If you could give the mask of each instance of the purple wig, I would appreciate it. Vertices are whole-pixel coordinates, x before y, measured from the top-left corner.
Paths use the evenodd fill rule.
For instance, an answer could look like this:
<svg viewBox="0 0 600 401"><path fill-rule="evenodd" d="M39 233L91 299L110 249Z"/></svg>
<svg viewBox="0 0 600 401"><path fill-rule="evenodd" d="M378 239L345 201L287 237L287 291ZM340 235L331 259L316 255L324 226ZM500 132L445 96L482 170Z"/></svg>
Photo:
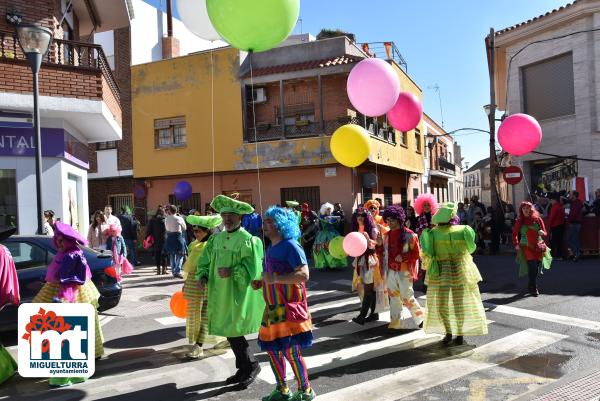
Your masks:
<svg viewBox="0 0 600 401"><path fill-rule="evenodd" d="M358 217L360 215L365 215L364 225L364 229L366 233L370 236L372 236L373 230L377 227L371 214L367 209L361 207L356 209L352 216L351 223L351 231L355 232L359 230ZM371 238L374 240L377 238Z"/></svg>
<svg viewBox="0 0 600 401"><path fill-rule="evenodd" d="M383 218L385 222L388 218L392 218L398 220L401 226L404 226L404 223L406 219L406 215L404 210L401 205L398 204L394 204L389 206L385 209L383 213Z"/></svg>

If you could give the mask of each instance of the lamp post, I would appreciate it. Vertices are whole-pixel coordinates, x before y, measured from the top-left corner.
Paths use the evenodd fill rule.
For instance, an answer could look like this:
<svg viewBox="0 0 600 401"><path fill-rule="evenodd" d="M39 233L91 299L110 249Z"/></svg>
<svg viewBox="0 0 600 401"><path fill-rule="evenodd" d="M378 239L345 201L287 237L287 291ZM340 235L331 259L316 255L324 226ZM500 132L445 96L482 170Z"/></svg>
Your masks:
<svg viewBox="0 0 600 401"><path fill-rule="evenodd" d="M36 181L37 219L38 221L37 234L42 234L44 223L42 211L42 152L41 133L38 98L39 93L38 80L38 75L43 57L48 53L52 39L52 32L48 29L37 25L25 24L21 24L16 27L17 36L19 44L29 63L32 71L33 81L33 89L34 111L33 115L35 135L34 137L35 153Z"/></svg>

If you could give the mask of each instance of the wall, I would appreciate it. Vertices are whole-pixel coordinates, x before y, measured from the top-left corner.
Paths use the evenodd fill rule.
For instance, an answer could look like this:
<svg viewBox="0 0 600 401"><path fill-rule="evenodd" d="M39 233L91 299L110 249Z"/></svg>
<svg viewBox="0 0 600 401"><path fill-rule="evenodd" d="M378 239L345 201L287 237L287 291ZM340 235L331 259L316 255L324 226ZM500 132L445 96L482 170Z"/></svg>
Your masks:
<svg viewBox="0 0 600 401"><path fill-rule="evenodd" d="M215 163L216 171L230 171L234 169L236 155L232 150L240 148L242 144L242 127L241 90L237 75L239 67L239 56L237 50L229 48L214 51L214 99L211 99L211 53L207 52L132 67L132 98L134 173L135 177L146 177L195 173L212 171L211 155L211 104L214 104L215 149L227 151L218 153ZM187 145L185 148L155 150L154 145L154 119L173 117L186 116Z"/></svg>
<svg viewBox="0 0 600 401"><path fill-rule="evenodd" d="M541 144L536 150L541 152L567 156L574 155L584 158L597 158L600 153L600 98L598 94L600 90L600 83L597 78L600 73L600 64L597 59L597 55L600 50L600 35L597 33L581 34L530 46L513 60L510 72L510 80L508 84L508 107L509 115L523 111L523 103L521 95L521 86L520 67L567 52L573 52L574 91L575 95L575 115L559 117L540 121L543 132L543 139ZM510 44L505 51L509 56L531 42L554 37L577 31L600 28L600 13L595 13L564 24L560 24ZM579 176L587 176L590 183L590 189L600 187L600 167L597 163L578 161ZM548 156L529 154L521 158L515 158L516 164L525 163L526 166L530 160L547 159ZM522 181L515 189L517 203L525 199L526 185ZM526 174L525 179L530 181L530 174Z"/></svg>
<svg viewBox="0 0 600 401"><path fill-rule="evenodd" d="M36 23L53 30L58 23L54 17L57 13L55 0L30 0L26 1L20 0L0 0L0 24L0 30L7 31L14 31L14 26L6 21L5 16L7 12L14 11L21 16L23 23ZM60 37L62 37L62 33L61 31Z"/></svg>

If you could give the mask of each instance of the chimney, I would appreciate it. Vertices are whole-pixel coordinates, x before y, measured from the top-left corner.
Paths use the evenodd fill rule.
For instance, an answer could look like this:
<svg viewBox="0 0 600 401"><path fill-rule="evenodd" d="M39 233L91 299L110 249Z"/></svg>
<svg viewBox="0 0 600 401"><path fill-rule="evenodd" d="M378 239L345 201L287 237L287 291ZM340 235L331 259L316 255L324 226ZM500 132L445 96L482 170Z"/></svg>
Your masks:
<svg viewBox="0 0 600 401"><path fill-rule="evenodd" d="M179 40L173 36L173 27L172 4L172 0L167 0L167 36L162 38L162 55L163 59L178 57L180 54Z"/></svg>

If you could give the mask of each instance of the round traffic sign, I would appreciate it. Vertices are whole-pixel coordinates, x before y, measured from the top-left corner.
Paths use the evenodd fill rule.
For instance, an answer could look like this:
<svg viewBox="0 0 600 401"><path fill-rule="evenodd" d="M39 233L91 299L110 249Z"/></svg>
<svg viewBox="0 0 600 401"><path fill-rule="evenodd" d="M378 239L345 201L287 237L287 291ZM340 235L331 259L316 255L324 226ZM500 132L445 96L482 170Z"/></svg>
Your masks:
<svg viewBox="0 0 600 401"><path fill-rule="evenodd" d="M523 178L523 174L522 169L516 166L510 166L506 168L505 168L503 172L503 176L505 181L509 184L511 185L515 185L521 182Z"/></svg>

